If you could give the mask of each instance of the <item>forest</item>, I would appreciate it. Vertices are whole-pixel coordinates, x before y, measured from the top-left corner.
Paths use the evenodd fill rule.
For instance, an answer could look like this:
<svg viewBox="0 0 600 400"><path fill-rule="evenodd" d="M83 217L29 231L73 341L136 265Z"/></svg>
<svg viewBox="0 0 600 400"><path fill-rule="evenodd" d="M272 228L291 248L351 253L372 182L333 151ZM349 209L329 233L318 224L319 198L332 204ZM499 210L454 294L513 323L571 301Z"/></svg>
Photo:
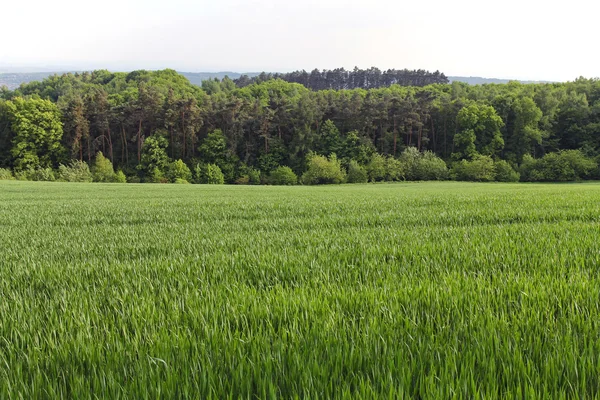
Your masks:
<svg viewBox="0 0 600 400"><path fill-rule="evenodd" d="M351 182L413 180L528 181L566 181L599 178L600 132L600 80L580 78L569 83L521 84L516 82L472 86L458 82L449 83L441 73L365 70L316 73L262 74L254 78L205 80L199 88L173 70L114 73L105 70L52 76L42 81L24 84L16 90L0 89L0 179L87 181L270 184L317 184Z"/></svg>

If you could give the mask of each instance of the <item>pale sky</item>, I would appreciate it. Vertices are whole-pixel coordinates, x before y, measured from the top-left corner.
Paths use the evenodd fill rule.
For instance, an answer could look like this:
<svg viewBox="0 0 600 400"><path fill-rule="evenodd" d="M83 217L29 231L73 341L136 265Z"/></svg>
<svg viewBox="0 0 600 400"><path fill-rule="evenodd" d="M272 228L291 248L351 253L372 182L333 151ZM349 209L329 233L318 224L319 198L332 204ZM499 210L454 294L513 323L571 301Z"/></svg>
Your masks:
<svg viewBox="0 0 600 400"><path fill-rule="evenodd" d="M0 69L27 67L31 70L46 68L119 70L172 68L182 71L280 71L361 67L398 68L438 70L448 75L541 80L573 80L579 76L600 77L600 53L598 49L600 2L589 0L457 0L453 1L441 0L299 0L294 2L267 0L161 0L105 0L101 2L80 0L8 0L2 2L0 26Z"/></svg>

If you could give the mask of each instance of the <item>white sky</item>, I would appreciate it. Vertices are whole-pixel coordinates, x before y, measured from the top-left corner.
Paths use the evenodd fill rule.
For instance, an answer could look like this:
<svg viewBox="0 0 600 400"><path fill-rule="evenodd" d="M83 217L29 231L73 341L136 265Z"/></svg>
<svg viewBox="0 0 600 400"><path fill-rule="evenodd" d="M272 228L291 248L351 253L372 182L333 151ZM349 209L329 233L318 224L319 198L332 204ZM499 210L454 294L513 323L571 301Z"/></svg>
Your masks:
<svg viewBox="0 0 600 400"><path fill-rule="evenodd" d="M287 71L302 69L346 67L417 68L441 71L448 75L545 80L572 80L579 76L600 77L600 53L598 49L600 2L592 0L509 0L497 1L475 0L305 0L289 2L285 0L105 0L101 2L85 0L6 0L0 8L0 70L12 67L86 69L107 68L113 70L172 68L184 71Z"/></svg>

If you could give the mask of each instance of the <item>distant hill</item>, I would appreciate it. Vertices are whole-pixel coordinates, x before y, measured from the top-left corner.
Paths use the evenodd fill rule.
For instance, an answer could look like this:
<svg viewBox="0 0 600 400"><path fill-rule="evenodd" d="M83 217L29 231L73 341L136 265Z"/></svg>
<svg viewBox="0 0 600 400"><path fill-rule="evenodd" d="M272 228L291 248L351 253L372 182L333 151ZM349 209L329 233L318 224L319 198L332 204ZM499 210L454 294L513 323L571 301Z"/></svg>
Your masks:
<svg viewBox="0 0 600 400"><path fill-rule="evenodd" d="M23 83L28 83L34 81L40 81L54 74L61 74L69 72L78 72L76 71L61 71L59 72L30 72L18 73L14 72L4 73L0 73L0 87L7 86L11 91L17 88ZM240 78L241 75L246 75L251 78L261 74L256 72L244 73L227 71L223 72L178 72L187 78L194 85L200 86L203 80L214 79L222 79L226 76L233 80ZM506 84L512 80L504 79L474 77L448 76L450 82L456 81L463 82L471 85L486 84ZM520 80L521 83L551 83L546 81L530 81Z"/></svg>
<svg viewBox="0 0 600 400"><path fill-rule="evenodd" d="M0 73L0 87L7 86L11 91L17 88L23 83L28 83L34 81L40 81L52 75L57 74L62 74L67 72L36 72L28 73L30 72L18 73L10 72L4 73Z"/></svg>

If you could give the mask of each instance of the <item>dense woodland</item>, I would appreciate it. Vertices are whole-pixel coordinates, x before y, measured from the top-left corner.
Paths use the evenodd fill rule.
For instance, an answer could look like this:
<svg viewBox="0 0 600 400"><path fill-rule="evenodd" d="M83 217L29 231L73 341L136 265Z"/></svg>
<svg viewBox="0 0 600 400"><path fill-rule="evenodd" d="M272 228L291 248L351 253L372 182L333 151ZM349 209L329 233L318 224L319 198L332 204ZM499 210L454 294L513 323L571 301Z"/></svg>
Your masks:
<svg viewBox="0 0 600 400"><path fill-rule="evenodd" d="M397 70L391 69L384 71L374 67L364 70L356 67L351 71L340 68L332 70L322 70L314 69L309 73L305 70L288 73L263 73L250 79L247 75L243 75L234 81L238 87L244 87L250 84L262 82L273 79L281 79L287 82L300 84L312 90L324 90L331 89L335 90L352 89L371 89L390 86L395 84L403 86L424 86L439 83L449 83L448 79L444 74L437 71L433 73L423 70Z"/></svg>
<svg viewBox="0 0 600 400"><path fill-rule="evenodd" d="M304 183L324 183L414 179L516 180L553 181L597 178L600 149L600 81L587 78L560 84L510 84L471 86L459 82L426 84L427 79L446 80L443 74L422 72L418 82L394 70L395 78L357 79L359 71L333 75L331 70L319 74L319 84L310 83L311 74L302 73L259 77L255 81L207 80L199 88L172 70L116 73L100 70L89 73L56 75L42 81L26 84L14 91L0 88L0 166L25 179L68 179L69 174L80 169L104 167L119 172L122 180L159 182L178 181L245 183L295 183L295 176L301 176ZM303 82L317 91L279 78Z"/></svg>

